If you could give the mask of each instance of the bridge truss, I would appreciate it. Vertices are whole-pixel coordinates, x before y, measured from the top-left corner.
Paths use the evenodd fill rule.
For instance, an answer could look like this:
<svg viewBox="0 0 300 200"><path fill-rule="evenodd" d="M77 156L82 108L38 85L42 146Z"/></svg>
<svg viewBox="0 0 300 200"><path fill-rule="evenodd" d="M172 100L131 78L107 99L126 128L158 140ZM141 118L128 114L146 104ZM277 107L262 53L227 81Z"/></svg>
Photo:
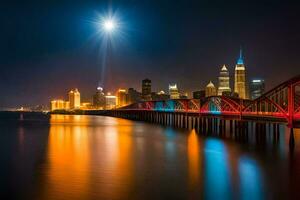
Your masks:
<svg viewBox="0 0 300 200"><path fill-rule="evenodd" d="M224 115L236 116L240 118L262 118L274 120L282 120L288 123L289 126L293 126L294 121L300 121L300 76L297 76L281 84L254 100L247 100L224 96L213 96L200 99L176 99L161 101L147 101L135 103L118 109L121 110L138 110L149 111L170 112L197 113L200 115L219 115L226 116Z"/></svg>

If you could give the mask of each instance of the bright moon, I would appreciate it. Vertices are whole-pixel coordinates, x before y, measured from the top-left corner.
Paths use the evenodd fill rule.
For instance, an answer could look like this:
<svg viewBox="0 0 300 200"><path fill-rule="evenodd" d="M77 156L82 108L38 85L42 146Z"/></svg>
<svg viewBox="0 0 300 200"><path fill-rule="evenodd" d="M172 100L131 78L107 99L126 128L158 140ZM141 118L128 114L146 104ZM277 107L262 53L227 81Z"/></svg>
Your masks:
<svg viewBox="0 0 300 200"><path fill-rule="evenodd" d="M113 20L109 19L104 21L103 26L105 30L105 31L110 32L112 32L116 27L115 22Z"/></svg>

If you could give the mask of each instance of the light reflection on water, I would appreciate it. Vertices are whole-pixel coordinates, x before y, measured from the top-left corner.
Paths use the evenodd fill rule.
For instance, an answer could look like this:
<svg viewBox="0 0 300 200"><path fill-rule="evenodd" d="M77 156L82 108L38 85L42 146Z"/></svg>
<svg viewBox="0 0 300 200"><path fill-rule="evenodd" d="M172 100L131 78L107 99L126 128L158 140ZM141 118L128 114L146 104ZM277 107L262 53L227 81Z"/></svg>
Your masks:
<svg viewBox="0 0 300 200"><path fill-rule="evenodd" d="M230 182L231 182L230 177L231 179L228 161L228 155L227 150L222 141L215 139L209 139L205 141L204 153L205 157L205 179L204 177L205 183L205 198L212 199L219 199L227 197L227 199L232 198L231 193L232 190Z"/></svg>
<svg viewBox="0 0 300 200"><path fill-rule="evenodd" d="M238 168L240 182L239 187L240 185L240 196L244 199L263 199L264 195L263 194L264 189L263 186L264 186L263 181L258 163L254 160L246 156L243 156L239 159Z"/></svg>
<svg viewBox="0 0 300 200"><path fill-rule="evenodd" d="M288 147L288 137L282 133L278 145L267 141L267 146L239 143L235 141L213 137L205 137L198 134L193 130L189 131L115 118L95 116L52 115L50 119L50 127L41 127L37 130L31 126L19 125L19 128L10 130L16 130L16 145L20 151L12 153L15 158L12 166L18 166L17 171L11 170L20 177L27 177L25 183L33 183L29 190L30 199L197 199L257 199L290 197L292 193L300 182L299 130L295 130L296 149L290 154ZM44 131L48 131L45 144L36 147L35 143L40 143L40 139L33 140ZM41 152L33 155L29 150L34 148L34 152ZM11 189L19 191L18 186ZM29 164L28 157L33 160ZM35 166L28 168L30 164ZM0 124L0 129L4 130ZM290 196L286 195L290 192Z"/></svg>

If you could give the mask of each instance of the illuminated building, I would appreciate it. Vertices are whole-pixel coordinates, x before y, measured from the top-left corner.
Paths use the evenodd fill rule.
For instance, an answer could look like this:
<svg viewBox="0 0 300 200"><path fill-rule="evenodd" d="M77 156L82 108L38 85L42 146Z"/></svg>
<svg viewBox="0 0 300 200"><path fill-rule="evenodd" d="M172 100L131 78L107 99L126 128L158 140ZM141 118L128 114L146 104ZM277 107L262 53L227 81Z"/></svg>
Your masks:
<svg viewBox="0 0 300 200"><path fill-rule="evenodd" d="M142 96L143 100L147 101L151 100L151 80L147 79L143 79L145 80L142 80Z"/></svg>
<svg viewBox="0 0 300 200"><path fill-rule="evenodd" d="M107 93L107 95L105 97L105 109L114 109L116 108L117 98L116 96L112 95L110 94L112 93Z"/></svg>
<svg viewBox="0 0 300 200"><path fill-rule="evenodd" d="M223 67L221 69L220 73L219 80L218 95L222 95L224 91L225 92L231 92L230 83L229 72L225 65L223 65Z"/></svg>
<svg viewBox="0 0 300 200"><path fill-rule="evenodd" d="M180 94L179 98L182 99L188 99L188 94L186 93L184 94Z"/></svg>
<svg viewBox="0 0 300 200"><path fill-rule="evenodd" d="M238 94L234 92L224 91L222 94L222 96L233 97L233 98L237 98L240 96Z"/></svg>
<svg viewBox="0 0 300 200"><path fill-rule="evenodd" d="M61 110L68 110L70 106L69 102L67 101L62 100L58 99L59 100L52 100L50 103L50 111Z"/></svg>
<svg viewBox="0 0 300 200"><path fill-rule="evenodd" d="M205 97L205 90L201 90L199 91L194 91L193 94L193 99L200 99Z"/></svg>
<svg viewBox="0 0 300 200"><path fill-rule="evenodd" d="M153 92L152 93L151 98L152 96L152 100L157 101L167 100L170 99L170 95L166 94L164 91L161 91L157 93Z"/></svg>
<svg viewBox="0 0 300 200"><path fill-rule="evenodd" d="M177 87L177 84L172 84L174 85L170 84L169 85L169 91L170 99L179 99L180 98L180 94Z"/></svg>
<svg viewBox="0 0 300 200"><path fill-rule="evenodd" d="M165 93L162 89L161 91L156 94L160 95L164 95Z"/></svg>
<svg viewBox="0 0 300 200"><path fill-rule="evenodd" d="M98 87L96 92L93 96L93 107L96 109L104 109L106 102L105 95L103 91L103 88L99 87Z"/></svg>
<svg viewBox="0 0 300 200"><path fill-rule="evenodd" d="M89 102L82 102L80 108L80 109L85 110L89 110L93 108L91 103Z"/></svg>
<svg viewBox="0 0 300 200"><path fill-rule="evenodd" d="M217 94L216 88L212 82L210 81L208 85L206 86L205 93L206 98L207 97L212 96L216 96Z"/></svg>
<svg viewBox="0 0 300 200"><path fill-rule="evenodd" d="M81 104L80 103L80 94L77 88L75 89L70 91L69 94L70 109L79 109Z"/></svg>
<svg viewBox="0 0 300 200"><path fill-rule="evenodd" d="M119 89L116 96L117 96L117 106L120 107L127 105L127 94L125 89Z"/></svg>
<svg viewBox="0 0 300 200"><path fill-rule="evenodd" d="M238 94L240 98L244 99L247 98L248 98L246 86L246 76L245 67L242 54L242 50L240 50L240 55L235 68L235 77L234 88L234 92Z"/></svg>
<svg viewBox="0 0 300 200"><path fill-rule="evenodd" d="M265 91L265 84L263 79L253 79L252 81L251 79L250 86L250 91L251 99L255 99L261 96Z"/></svg>
<svg viewBox="0 0 300 200"><path fill-rule="evenodd" d="M141 101L141 96L142 96L140 92L137 91L133 88L129 88L128 91L128 100L127 100L129 104Z"/></svg>
<svg viewBox="0 0 300 200"><path fill-rule="evenodd" d="M70 108L70 102L69 101L65 101L64 104L64 108L65 110L69 110Z"/></svg>

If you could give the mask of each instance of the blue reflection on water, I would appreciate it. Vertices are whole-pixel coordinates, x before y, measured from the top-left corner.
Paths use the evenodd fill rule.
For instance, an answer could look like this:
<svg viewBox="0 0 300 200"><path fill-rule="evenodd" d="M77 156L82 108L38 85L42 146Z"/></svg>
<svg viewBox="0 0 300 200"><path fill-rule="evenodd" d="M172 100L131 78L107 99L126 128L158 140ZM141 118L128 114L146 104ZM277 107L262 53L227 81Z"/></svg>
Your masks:
<svg viewBox="0 0 300 200"><path fill-rule="evenodd" d="M167 153L168 158L172 158L176 156L176 147L175 142L174 140L176 136L176 132L172 128L168 128L165 130L165 134L167 138L167 140L165 146Z"/></svg>
<svg viewBox="0 0 300 200"><path fill-rule="evenodd" d="M227 157L227 151L222 141L215 139L206 139L204 146L205 148L204 156L205 154L205 177L204 181L205 193L204 195L205 199L231 199L231 191L230 174Z"/></svg>
<svg viewBox="0 0 300 200"><path fill-rule="evenodd" d="M238 165L240 181L240 199L263 199L264 195L263 194L263 186L262 182L261 173L258 165L255 160L245 156L244 156L239 159L239 163Z"/></svg>

